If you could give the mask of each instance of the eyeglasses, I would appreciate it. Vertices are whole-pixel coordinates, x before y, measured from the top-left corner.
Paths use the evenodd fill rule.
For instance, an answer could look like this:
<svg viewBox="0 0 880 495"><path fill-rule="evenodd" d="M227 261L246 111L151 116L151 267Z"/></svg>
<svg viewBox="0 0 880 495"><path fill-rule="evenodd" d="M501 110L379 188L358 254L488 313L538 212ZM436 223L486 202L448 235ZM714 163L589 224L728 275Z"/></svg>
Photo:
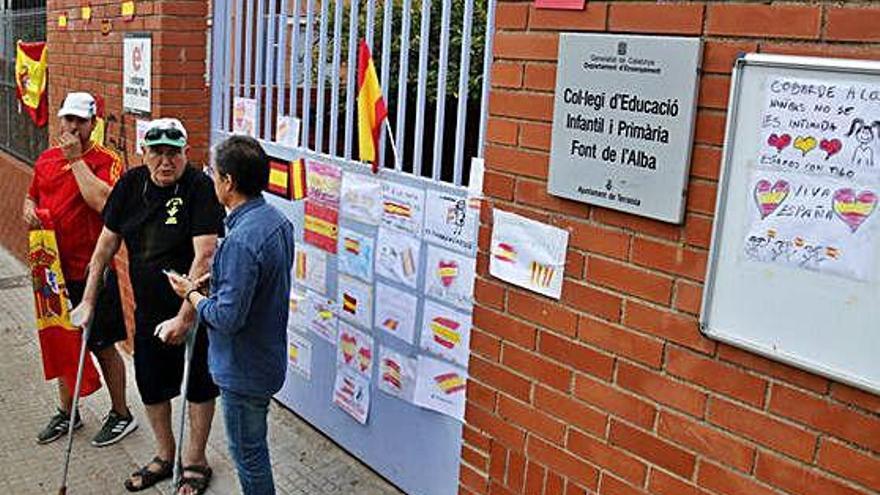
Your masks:
<svg viewBox="0 0 880 495"><path fill-rule="evenodd" d="M165 129L159 128L153 128L146 132L145 136L145 140L150 141L161 139L163 135L172 140L177 140L183 138L183 133L180 129L174 128L169 128Z"/></svg>
<svg viewBox="0 0 880 495"><path fill-rule="evenodd" d="M177 147L171 146L163 146L160 148L156 146L151 146L153 147L148 147L148 153L153 156L158 157L164 156L170 159L174 159L182 154L182 149Z"/></svg>

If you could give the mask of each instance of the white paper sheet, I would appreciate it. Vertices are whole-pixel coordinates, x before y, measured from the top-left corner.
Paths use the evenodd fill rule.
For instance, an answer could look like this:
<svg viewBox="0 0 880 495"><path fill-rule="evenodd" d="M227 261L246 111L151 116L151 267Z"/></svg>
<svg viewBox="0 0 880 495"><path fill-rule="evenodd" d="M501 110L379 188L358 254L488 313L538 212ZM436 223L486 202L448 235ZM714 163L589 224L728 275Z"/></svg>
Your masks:
<svg viewBox="0 0 880 495"><path fill-rule="evenodd" d="M413 402L415 394L416 366L416 359L407 357L383 345L380 349L379 372L379 389L388 394L409 402Z"/></svg>
<svg viewBox="0 0 880 495"><path fill-rule="evenodd" d="M421 238L424 212L425 190L388 182L382 182L382 202L383 206L382 225L408 233Z"/></svg>
<svg viewBox="0 0 880 495"><path fill-rule="evenodd" d="M340 322L339 327L337 349L337 367L346 367L356 372L365 378L370 379L372 372L372 365L375 354L373 337L344 322Z"/></svg>
<svg viewBox="0 0 880 495"><path fill-rule="evenodd" d="M368 282L373 281L374 240L373 236L360 233L350 229L342 228L339 231L338 260L338 267L339 271L356 277Z"/></svg>
<svg viewBox="0 0 880 495"><path fill-rule="evenodd" d="M303 242L297 242L295 246L294 282L320 294L326 294L326 285L327 253L324 251Z"/></svg>
<svg viewBox="0 0 880 495"><path fill-rule="evenodd" d="M476 259L428 244L426 268L425 294L449 303L465 311L471 311L473 304L473 297L475 277Z"/></svg>
<svg viewBox="0 0 880 495"><path fill-rule="evenodd" d="M414 295L378 281L376 287L375 316L374 320L375 326L385 332L410 344L414 342L416 326L416 313L419 299Z"/></svg>
<svg viewBox="0 0 880 495"><path fill-rule="evenodd" d="M305 333L308 329L308 323L306 317L307 312L306 307L306 296L304 292L299 291L294 287L292 287L288 298L288 321L287 325L288 333L293 332Z"/></svg>
<svg viewBox="0 0 880 495"><path fill-rule="evenodd" d="M454 362L463 367L468 367L469 349L472 320L470 314L465 314L428 299L425 300L421 332L420 345L422 349L442 358Z"/></svg>
<svg viewBox="0 0 880 495"><path fill-rule="evenodd" d="M348 368L338 368L337 371L333 394L333 400L335 404L361 424L366 424L368 417L370 405L370 381L364 378Z"/></svg>
<svg viewBox="0 0 880 495"><path fill-rule="evenodd" d="M389 280L394 281L415 289L417 285L420 259L421 243L417 238L391 230L387 228L379 227L377 241L375 269L376 274Z"/></svg>
<svg viewBox="0 0 880 495"><path fill-rule="evenodd" d="M340 309L339 314L341 318L349 322L357 325L364 329L368 329L372 328L373 307L372 292L372 286L366 284L348 276L340 274L338 278L338 284L337 299Z"/></svg>
<svg viewBox="0 0 880 495"><path fill-rule="evenodd" d="M336 344L338 319L337 320L338 305L333 301L313 292L307 291L306 296L305 317L308 323L310 331L317 335L326 341L334 345Z"/></svg>
<svg viewBox="0 0 880 495"><path fill-rule="evenodd" d="M450 249L470 254L475 253L480 211L480 201L475 199L470 200L466 197L437 190L429 189L426 196L426 208L424 224L424 235L425 239Z"/></svg>
<svg viewBox="0 0 880 495"><path fill-rule="evenodd" d="M288 334L288 359L290 367L292 370L309 381L311 374L312 350L312 344L308 339L303 336L296 334Z"/></svg>
<svg viewBox="0 0 880 495"><path fill-rule="evenodd" d="M466 387L468 376L467 371L450 363L423 355L419 355L417 362L417 372L415 398L416 405L443 413L460 421L464 421Z"/></svg>
<svg viewBox="0 0 880 495"><path fill-rule="evenodd" d="M343 218L354 220L369 225L378 225L381 220L383 208L382 199L382 186L380 181L366 175L353 172L345 172L342 179L341 196L341 210Z"/></svg>

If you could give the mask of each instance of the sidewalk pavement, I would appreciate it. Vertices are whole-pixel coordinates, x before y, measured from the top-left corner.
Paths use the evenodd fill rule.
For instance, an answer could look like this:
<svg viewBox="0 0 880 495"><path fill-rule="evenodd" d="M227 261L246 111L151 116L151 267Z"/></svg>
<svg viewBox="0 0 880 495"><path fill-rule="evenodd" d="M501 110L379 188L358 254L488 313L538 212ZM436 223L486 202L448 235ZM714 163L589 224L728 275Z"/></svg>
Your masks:
<svg viewBox="0 0 880 495"><path fill-rule="evenodd" d="M33 300L27 268L0 247L0 364L0 419L0 494L54 494L58 492L66 443L66 436L48 445L38 445L34 438L55 411L57 403L57 387L43 379L39 349L34 327ZM287 409L273 402L269 416L269 441L277 491L281 494L400 494L398 490ZM88 442L100 427L103 417L109 410L109 398L104 389L83 400L80 409L85 425L75 435L68 485L69 494L126 494L122 483L128 475L154 456L152 435L135 387L131 358L123 352L126 360L128 384L127 395L131 410L140 424L139 429L117 444L102 448L93 448ZM234 468L228 455L219 406L213 424L207 455L215 474L208 494L238 494L239 490ZM148 494L171 494L170 482L162 482L155 488L142 492ZM179 400L175 400L173 405L176 428Z"/></svg>

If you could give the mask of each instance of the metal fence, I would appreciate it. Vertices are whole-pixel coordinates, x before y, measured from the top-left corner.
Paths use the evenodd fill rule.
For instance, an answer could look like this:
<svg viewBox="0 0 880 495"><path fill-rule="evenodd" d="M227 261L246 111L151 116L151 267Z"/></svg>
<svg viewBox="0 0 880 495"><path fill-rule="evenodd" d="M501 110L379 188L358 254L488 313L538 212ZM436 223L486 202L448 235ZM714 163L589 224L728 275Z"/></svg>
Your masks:
<svg viewBox="0 0 880 495"><path fill-rule="evenodd" d="M222 136L232 131L232 111L235 98L256 99L256 136L268 144L275 140L275 124L277 116L295 116L301 120L300 151L308 155L325 155L350 160L357 160L357 109L356 100L357 44L363 39L370 46L389 111L389 123L399 159L395 158L383 127L379 154L381 166L457 185L467 185L471 156L482 156L485 132L495 0L218 0L213 4L212 43L212 130Z"/></svg>
<svg viewBox="0 0 880 495"><path fill-rule="evenodd" d="M20 107L16 95L15 59L16 53L16 41L20 39L26 41L41 41L46 39L46 17L45 0L37 1L17 1L3 0L0 4L0 149L9 153L29 163L33 162L42 150L46 149L48 141L47 127L37 128L31 119Z"/></svg>

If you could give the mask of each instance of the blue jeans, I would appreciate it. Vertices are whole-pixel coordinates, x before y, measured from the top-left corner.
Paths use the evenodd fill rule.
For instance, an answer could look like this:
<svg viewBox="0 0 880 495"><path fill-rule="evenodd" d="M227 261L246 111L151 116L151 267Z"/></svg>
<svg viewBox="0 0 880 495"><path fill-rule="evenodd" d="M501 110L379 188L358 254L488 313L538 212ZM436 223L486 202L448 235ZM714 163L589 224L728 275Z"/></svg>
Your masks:
<svg viewBox="0 0 880 495"><path fill-rule="evenodd" d="M267 416L270 399L245 395L221 388L221 397L230 454L235 462L243 495L275 495L275 490L267 441Z"/></svg>

